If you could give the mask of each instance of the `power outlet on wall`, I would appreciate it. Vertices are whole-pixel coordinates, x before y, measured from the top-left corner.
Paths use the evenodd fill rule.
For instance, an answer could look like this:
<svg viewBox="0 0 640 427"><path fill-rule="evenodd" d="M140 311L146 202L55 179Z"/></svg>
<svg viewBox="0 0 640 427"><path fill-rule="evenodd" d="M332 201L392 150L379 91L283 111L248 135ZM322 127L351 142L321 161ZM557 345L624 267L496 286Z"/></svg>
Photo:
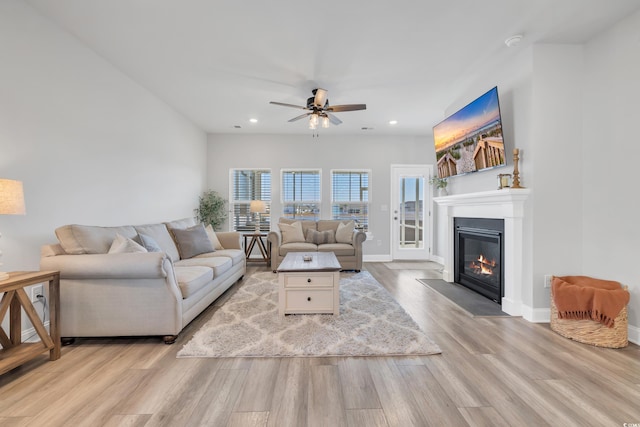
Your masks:
<svg viewBox="0 0 640 427"><path fill-rule="evenodd" d="M544 286L545 288L549 288L551 287L552 275L545 275L544 278Z"/></svg>
<svg viewBox="0 0 640 427"><path fill-rule="evenodd" d="M37 296L40 295L44 295L43 290L43 285L39 284L41 285L36 285L31 288L31 301L34 302L38 301L39 300Z"/></svg>

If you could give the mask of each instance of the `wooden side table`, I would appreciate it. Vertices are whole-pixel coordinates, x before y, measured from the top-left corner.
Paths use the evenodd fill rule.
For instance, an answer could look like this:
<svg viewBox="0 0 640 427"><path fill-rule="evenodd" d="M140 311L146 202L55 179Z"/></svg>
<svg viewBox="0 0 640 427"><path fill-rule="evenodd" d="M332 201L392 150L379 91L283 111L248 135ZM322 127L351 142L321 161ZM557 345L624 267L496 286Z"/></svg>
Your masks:
<svg viewBox="0 0 640 427"><path fill-rule="evenodd" d="M268 235L261 233L253 233L251 234L244 234L244 242L245 252L247 260L249 260L252 251L257 244L262 256L262 259L268 264L270 261L270 245L265 245L264 239ZM250 240L248 244L247 243L248 237Z"/></svg>
<svg viewBox="0 0 640 427"><path fill-rule="evenodd" d="M0 305L0 322L9 310L9 337L0 325L0 343L3 347L0 351L0 375L36 357L44 352L49 350L49 357L52 361L61 358L61 343L59 327L60 316L59 305L59 289L60 281L58 271L40 271L38 272L15 272L9 273L9 279L0 282L0 292L4 292ZM24 288L36 284L48 281L49 291L50 331L48 334L45 328ZM21 339L21 310L24 310L34 327L42 342L28 343L23 343Z"/></svg>

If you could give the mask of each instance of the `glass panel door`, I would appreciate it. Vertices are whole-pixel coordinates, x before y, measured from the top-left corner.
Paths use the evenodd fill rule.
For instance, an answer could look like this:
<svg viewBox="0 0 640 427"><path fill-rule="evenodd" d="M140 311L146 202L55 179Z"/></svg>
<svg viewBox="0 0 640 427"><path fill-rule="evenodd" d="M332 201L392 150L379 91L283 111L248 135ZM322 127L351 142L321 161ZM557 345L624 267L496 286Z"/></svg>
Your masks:
<svg viewBox="0 0 640 427"><path fill-rule="evenodd" d="M418 260L429 260L430 232L431 228L429 218L428 204L429 198L427 192L428 188L426 184L429 174L429 166L394 166L392 170L393 207L392 214L392 222L393 238L392 253L393 259Z"/></svg>

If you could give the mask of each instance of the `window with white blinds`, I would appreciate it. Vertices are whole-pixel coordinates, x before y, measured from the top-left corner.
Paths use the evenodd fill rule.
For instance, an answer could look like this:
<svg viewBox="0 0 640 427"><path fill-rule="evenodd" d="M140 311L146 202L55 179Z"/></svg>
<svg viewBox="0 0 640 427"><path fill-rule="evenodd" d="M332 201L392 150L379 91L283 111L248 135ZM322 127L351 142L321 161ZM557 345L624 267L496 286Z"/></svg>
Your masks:
<svg viewBox="0 0 640 427"><path fill-rule="evenodd" d="M369 184L370 170L331 170L332 194L332 218L342 220L355 220L356 228L364 231L368 231L369 192Z"/></svg>
<svg viewBox="0 0 640 427"><path fill-rule="evenodd" d="M281 188L283 211L283 217L291 219L314 220L320 219L321 195L321 174L320 170L282 170L282 183Z"/></svg>
<svg viewBox="0 0 640 427"><path fill-rule="evenodd" d="M271 171L268 169L230 169L230 201L232 216L232 225L234 231L247 232L255 232L257 223L260 223L260 232L268 232L270 228L271 181ZM252 213L250 210L251 201L263 201L265 206L265 213Z"/></svg>

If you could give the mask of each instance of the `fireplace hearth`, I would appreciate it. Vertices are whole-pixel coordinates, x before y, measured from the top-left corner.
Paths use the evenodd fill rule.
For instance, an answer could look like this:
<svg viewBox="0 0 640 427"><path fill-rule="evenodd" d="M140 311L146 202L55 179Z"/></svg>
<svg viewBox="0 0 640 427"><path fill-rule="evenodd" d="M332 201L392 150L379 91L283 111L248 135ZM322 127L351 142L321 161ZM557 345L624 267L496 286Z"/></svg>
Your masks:
<svg viewBox="0 0 640 427"><path fill-rule="evenodd" d="M467 218L455 217L454 222L454 281L500 304L504 293L503 279L504 275L504 247L503 243L504 223L503 219L475 218Z"/></svg>

